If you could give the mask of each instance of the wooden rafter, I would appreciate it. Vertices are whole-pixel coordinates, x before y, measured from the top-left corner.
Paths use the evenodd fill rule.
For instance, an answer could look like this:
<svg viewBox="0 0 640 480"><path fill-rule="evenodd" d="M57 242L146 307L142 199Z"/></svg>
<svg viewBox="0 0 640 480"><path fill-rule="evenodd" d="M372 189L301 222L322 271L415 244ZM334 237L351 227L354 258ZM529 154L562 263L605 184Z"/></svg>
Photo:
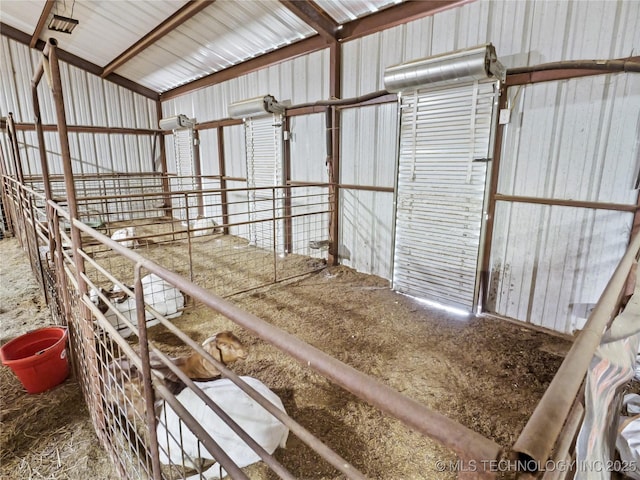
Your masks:
<svg viewBox="0 0 640 480"><path fill-rule="evenodd" d="M36 27L29 43L30 48L35 48L41 33L45 26L48 18L55 4L55 0L46 0L45 4L42 11Z"/></svg>
<svg viewBox="0 0 640 480"><path fill-rule="evenodd" d="M103 69L102 76L105 77L112 73L118 68L185 22L202 10L212 4L216 0L194 0L189 2L175 13L130 47L113 60Z"/></svg>
<svg viewBox="0 0 640 480"><path fill-rule="evenodd" d="M318 32L319 35L329 41L336 41L336 34L339 29L339 24L313 1L305 0L279 0L283 5L298 17Z"/></svg>

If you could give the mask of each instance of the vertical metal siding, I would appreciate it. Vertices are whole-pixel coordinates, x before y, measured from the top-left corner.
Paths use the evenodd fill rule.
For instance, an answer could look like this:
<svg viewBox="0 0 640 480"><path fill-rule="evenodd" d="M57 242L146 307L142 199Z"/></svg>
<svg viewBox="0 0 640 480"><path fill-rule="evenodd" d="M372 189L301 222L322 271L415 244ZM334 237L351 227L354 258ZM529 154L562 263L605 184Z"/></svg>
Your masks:
<svg viewBox="0 0 640 480"><path fill-rule="evenodd" d="M326 163L326 127L324 113L290 118L290 132L291 180L318 183L328 183L328 173ZM309 249L310 241L324 240L328 239L329 225L329 215L324 214L320 220L315 216L292 218L293 253L319 257L323 257L324 253L321 249ZM319 210L316 205L308 206L307 201L316 204L321 200L319 196L305 198L305 195L318 195L321 190L317 188L310 188L298 187L293 190L292 209L297 215Z"/></svg>
<svg viewBox="0 0 640 480"><path fill-rule="evenodd" d="M224 144L225 166L227 177L246 178L247 175L246 170L244 134L244 125L235 125L224 129ZM246 214L246 193L229 192L228 197L229 206L228 210L232 222L245 222L249 220ZM244 181L227 181L228 188L246 188L246 180ZM232 227L230 233L236 235L247 234L241 231L243 227Z"/></svg>
<svg viewBox="0 0 640 480"><path fill-rule="evenodd" d="M633 184L638 169L640 118L640 77L629 74L614 74L535 85L509 90L510 98L516 99L511 121L506 130L498 191L503 194L628 204L635 204L638 193ZM625 249L633 218L631 213L564 207L498 202L491 262L491 294L489 307L500 314L566 333L579 328L587 306L596 302Z"/></svg>
<svg viewBox="0 0 640 480"><path fill-rule="evenodd" d="M394 188L397 156L397 103L343 110L341 124L342 133L341 154L341 183ZM357 270L390 279L392 275L392 252L393 234L392 230L394 210L393 205L393 193L357 190L341 189L340 200L340 243L339 248L340 262Z"/></svg>
<svg viewBox="0 0 640 480"><path fill-rule="evenodd" d="M319 183L324 183L328 181L328 175L326 163L326 134L325 115L321 113L290 118L290 124L291 180L296 181L301 181Z"/></svg>
<svg viewBox="0 0 640 480"><path fill-rule="evenodd" d="M227 176L239 178L246 178L247 174L246 170L244 132L244 125L237 125L224 128L225 166ZM233 182L235 187L246 187L246 181Z"/></svg>
<svg viewBox="0 0 640 480"><path fill-rule="evenodd" d="M447 51L492 41L502 62L509 68L563 60L624 57L640 49L640 3L632 1L548 2L540 1L496 2L480 0L343 44L343 97L353 97L383 88L383 71L386 66ZM494 236L493 293L501 296L498 312L567 333L576 322L576 315L563 313L569 305L594 303L623 250L621 245L627 238L631 215L597 212L589 214L579 209L568 209L576 218L538 206L498 202ZM564 141L554 147L578 152L567 166L559 167L560 173L548 187L554 195L578 196L587 195L589 200L628 202L638 192L630 192L624 182L630 178L628 161L603 163L602 158L615 158L638 150L628 142L638 138L637 102L630 74L624 84L597 87L592 96L589 83L603 77L587 80L575 98L582 96L583 112L564 124ZM535 86L550 92L537 99L529 98L523 119L530 115L542 117L529 139L517 136L507 139L511 143L504 149L501 164L501 189L502 193L537 194L546 191L538 169L549 169L542 160L554 152L550 137L555 125L553 119L564 115L562 101L569 93L559 92L557 84ZM543 272L539 256L563 245L553 241L553 233L565 229L564 238L576 247L567 253L566 269L554 266L554 274ZM353 228L350 220L342 217L342 243L346 245L360 244L356 255L381 254L371 245L357 238L362 229ZM540 292L556 290L560 273L573 298L540 298ZM505 188L504 178L516 160L518 188ZM342 208L357 208L356 192L343 192ZM343 117L343 142L349 142L354 133ZM379 211L372 199L363 199L362 210ZM371 157L363 156L358 162L362 169L372 168ZM532 240L548 235L551 243L543 248ZM373 273L365 262L353 263L360 270ZM599 153L585 160L586 149L598 149ZM575 282L567 283L573 266L577 269ZM609 117L617 118L616 127L606 128ZM573 134L580 138L572 146L565 143ZM527 162L513 159L527 151ZM617 91L615 104L610 101L614 87ZM558 320L550 318L551 312L560 312ZM594 129L588 137L579 131ZM349 159L343 160L343 168L348 168ZM603 260L588 262L587 257ZM377 218L384 222L382 211ZM514 123L520 116L514 112Z"/></svg>
<svg viewBox="0 0 640 480"><path fill-rule="evenodd" d="M202 175L218 175L219 173L218 147L217 130L215 129L209 129L207 130L200 130L198 133Z"/></svg>
<svg viewBox="0 0 640 480"><path fill-rule="evenodd" d="M563 60L627 57L640 48L640 3L634 0L557 2L537 1L500 2L480 0L343 44L343 93L345 97L356 96L383 88L383 73L386 66L490 42L494 44L501 62L509 68ZM364 72L373 76L367 77Z"/></svg>
<svg viewBox="0 0 640 480"><path fill-rule="evenodd" d="M3 47L2 52L3 62L3 66L0 70L1 79L0 86L3 92L4 104L0 106L3 116L12 111L16 122L30 121L33 116L31 105L31 78L34 69L31 55L28 47L2 36L1 35Z"/></svg>
<svg viewBox="0 0 640 480"><path fill-rule="evenodd" d="M201 171L203 176L214 176L219 175L219 164L217 148L218 148L217 129L209 129L198 131L199 141ZM221 199L219 194L203 194L204 216L207 218L213 218L218 223L222 222L222 214ZM203 190L220 188L220 180L212 178L202 178L202 185Z"/></svg>
<svg viewBox="0 0 640 480"><path fill-rule="evenodd" d="M61 61L60 65L67 120L68 125L144 128L156 128L155 102ZM151 136L90 134L69 132L69 141L74 173L146 172L151 170ZM39 60L40 53L6 37L0 36L1 53L5 62L0 72L0 111L3 116L12 111L17 122L33 123L33 112L31 94L31 77L35 66ZM36 132L25 132L19 138L23 141L21 148L25 164L25 172L36 175L41 173ZM52 94L48 90L44 77L38 88L43 124L53 124L57 122ZM56 132L47 132L45 136L51 172L61 173L59 144Z"/></svg>
<svg viewBox="0 0 640 480"><path fill-rule="evenodd" d="M227 108L230 103L271 93L280 103L289 100L293 105L327 99L329 95L328 80L329 59L328 50L325 49L254 72L163 102L162 109L164 116L182 114L204 121L228 118Z"/></svg>

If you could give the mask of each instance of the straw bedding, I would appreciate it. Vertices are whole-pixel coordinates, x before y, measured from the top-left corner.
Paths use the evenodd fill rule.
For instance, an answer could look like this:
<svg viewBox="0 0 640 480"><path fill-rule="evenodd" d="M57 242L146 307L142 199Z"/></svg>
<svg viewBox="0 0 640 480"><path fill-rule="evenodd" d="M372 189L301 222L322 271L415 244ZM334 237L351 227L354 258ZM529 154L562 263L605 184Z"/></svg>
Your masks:
<svg viewBox="0 0 640 480"><path fill-rule="evenodd" d="M234 296L230 299L236 304L399 391L507 447L513 443L560 364L570 342L499 320L454 318L390 291L387 282L377 277L359 274L346 267L334 267L291 281ZM200 307L189 309L173 322L198 342L223 329L232 329L250 348L249 358L233 365L236 373L258 377L281 397L289 414L372 479L455 479L455 472L436 470L436 460L456 461L451 452L385 416L222 317ZM1 477L6 478L115 478L93 432L87 412L81 406L79 389L72 380L44 395L27 396L7 368L2 367L2 388ZM46 311L38 298L37 284L22 291L7 292L5 285L30 281L26 260L14 239L0 242L0 251L12 266L2 270L3 342L48 322ZM292 435L286 449L276 450L276 457L299 479L339 479L341 475ZM150 339L168 354L188 353L184 346L161 326L150 328ZM248 473L251 479L275 479L262 464L249 467Z"/></svg>

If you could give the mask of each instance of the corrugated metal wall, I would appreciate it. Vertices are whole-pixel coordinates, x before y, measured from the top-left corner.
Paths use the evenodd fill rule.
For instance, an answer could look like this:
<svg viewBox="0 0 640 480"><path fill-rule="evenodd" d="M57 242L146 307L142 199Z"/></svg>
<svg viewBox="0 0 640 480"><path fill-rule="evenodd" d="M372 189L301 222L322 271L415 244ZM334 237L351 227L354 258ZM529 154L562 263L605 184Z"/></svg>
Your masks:
<svg viewBox="0 0 640 480"><path fill-rule="evenodd" d="M325 99L329 97L328 82L329 54L327 49L264 69L163 102L162 109L164 118L181 113L200 122L228 118L227 108L230 103L271 93L279 102L298 104ZM291 160L294 180L317 182L326 181L326 174L317 165L324 165L324 118L320 115L292 119ZM225 170L228 177L246 178L244 126L224 127ZM217 174L218 164L217 137L214 130L202 130L200 134L200 153L204 174L210 167L213 174ZM175 160L172 153L172 137L167 135L167 162L169 172L175 172ZM246 181L227 181L228 188L246 188ZM229 201L246 201L246 194L242 197L230 192ZM235 216L233 221L245 221L249 219ZM231 204L229 214L236 214Z"/></svg>
<svg viewBox="0 0 640 480"><path fill-rule="evenodd" d="M384 88L383 75L385 67L415 59L448 52L489 42L494 44L501 62L507 67L516 67L563 60L603 58L619 58L637 54L640 47L640 4L636 1L477 1L368 36L343 44L343 97L357 96Z"/></svg>
<svg viewBox="0 0 640 480"><path fill-rule="evenodd" d="M498 194L614 203L636 205L638 192L634 185L640 164L640 75L614 74L509 89L509 97L515 100L512 119L506 130ZM633 219L632 213L569 207L497 202L491 273L491 292L489 308L500 314L566 333L581 327L589 306L595 304L626 248Z"/></svg>
<svg viewBox="0 0 640 480"><path fill-rule="evenodd" d="M609 58L629 55L634 46L638 47L640 35L635 27L640 19L640 8L638 2L546 2L542 1L498 2L478 1L343 44L342 97L347 98L382 89L384 67L401 62L489 42L494 43L501 61L508 66L520 66L565 59ZM328 51L324 50L165 102L162 107L165 116L182 113L202 121L226 118L226 104L268 92L281 101L289 99L295 104L328 98ZM342 111L341 183L393 187L396 163L397 105L381 106ZM393 193L347 189L341 191L341 235L340 246L341 262L358 270L392 279L392 243ZM313 171L317 166L292 150L292 162L298 175L312 181L318 176ZM324 128L319 116L318 124L296 127L295 139L318 135L317 128ZM214 144L202 141L203 158L216 154ZM227 156L227 169L233 169L237 160ZM240 152L242 147L226 144L225 148ZM362 232L372 232L365 239Z"/></svg>
<svg viewBox="0 0 640 480"><path fill-rule="evenodd" d="M291 158L291 181L297 182L328 183L328 173L326 163L326 127L324 114L314 114L290 118L290 138L289 142ZM329 214L319 216L298 216L292 220L292 237L295 241L292 246L292 253L318 257L323 257L325 253L321 250L308 248L312 240L328 240L329 228ZM319 202L327 198L321 194L327 189L307 187L298 187L293 190L291 202L292 211L296 214L302 214L317 211Z"/></svg>
<svg viewBox="0 0 640 480"><path fill-rule="evenodd" d="M343 97L351 97L382 89L384 68L393 64L489 42L494 44L501 62L510 68L562 60L624 57L640 50L640 3L632 1L552 2L539 1L499 2L478 1L347 43L343 44ZM496 215L497 256L492 262L508 264L512 273L501 278L497 312L563 332L570 331L577 318L570 311L580 311L581 304L595 302L618 260L628 238L631 214L550 207L537 207L521 204L510 206L500 201ZM621 142L636 142L640 101L630 74L626 80L618 79L617 93L597 84L608 81L601 77L579 81L580 87L575 99L581 98L583 112L575 116L576 123L562 124L567 98L573 94L556 83L529 88L554 89L554 94L525 104L524 119L531 113L545 118L538 127L546 131L564 125L563 136L584 139L585 117L601 126L592 130L597 140L574 144L575 152L558 177L556 172L557 189L550 192L571 198L583 188L597 193L595 200L634 203L637 193L626 188L625 198L618 182L615 196L609 199L603 187L596 187L585 177L603 175L595 166L593 157L584 165L585 149L593 147L600 153L599 167L607 157L607 181L631 177L629 163L637 148L627 144L624 160L615 153ZM374 203L371 192L353 191L343 197L342 243L358 244L357 255L386 257L391 255L391 242L373 246L372 236L358 240L357 236L370 227L350 228L369 214L368 225L387 221L388 212ZM359 170L375 172L383 154L371 144L371 129L356 130L345 115L343 119L343 150L351 143L375 149L376 155L362 155L356 160ZM507 169L512 161L535 172L542 159L526 152L527 161L515 155L525 149L553 151L554 145L548 135L534 135L529 145L503 152L502 168ZM521 174L520 181L528 185L524 190L542 195L545 190L537 190L539 175ZM532 237L531 230L516 232L515 219L531 218L528 228L542 228ZM350 264L361 270L386 276L365 263L355 261ZM390 151L382 160L390 172L397 159ZM343 182L347 182L350 156L343 153ZM535 288L524 278L514 290L509 284L523 276L536 279ZM564 241L576 246L570 251L555 251ZM575 170L582 161L579 177L571 177L567 169ZM535 265L533 258L543 259L547 266ZM395 113L389 110L387 123L395 120ZM361 205L351 215L347 208ZM372 181L384 184L384 175ZM614 108L611 95L618 99ZM509 244L507 253L499 253ZM537 253L529 254L535 246Z"/></svg>
<svg viewBox="0 0 640 480"><path fill-rule="evenodd" d="M398 104L392 103L383 105L343 110L341 127L342 131L341 158L341 183L355 185L394 188L397 152ZM387 279L392 279L392 260L394 197L393 192L379 192L366 190L340 189L340 237L339 254L341 263L360 271L377 275Z"/></svg>
<svg viewBox="0 0 640 480"><path fill-rule="evenodd" d="M495 45L499 58L508 68L562 60L624 57L640 50L640 2L634 1L547 2L542 0L513 2L480 0L343 44L342 97L347 98L382 89L384 68L393 64L489 42ZM326 99L329 95L329 52L323 50L164 102L163 116L181 113L203 122L227 117L228 103L268 93L280 100L296 104ZM342 183L393 187L396 166L397 104L342 111ZM341 261L359 270L391 279L393 197L392 193L347 189L341 191ZM155 127L154 103L94 76L65 66L63 76L70 87L66 93L71 98L69 123L121 126ZM637 131L629 133L638 122L636 85L612 75L620 85L579 84L577 97L599 108L583 112L600 122L596 145L578 143L574 147L585 156L589 147L609 160L621 138L637 138ZM152 148L140 140L130 142L105 136L73 134L72 148L81 171L119 169L146 171ZM556 207L532 207L499 203L496 236L501 239L513 234L515 210L530 209L548 227L540 238L555 239L554 225L572 230L576 223L601 238L603 225L611 226L611 236L621 239L629 222L606 212L588 215ZM14 78L14 71L31 73L37 59L27 47L2 37L0 54L13 67L1 69L0 110L15 112L17 121L30 121L29 78ZM581 134L580 129L560 120L567 114L568 96L574 95L561 84L524 88L519 99L524 109L523 126L531 113L546 119L543 125L563 125L564 136ZM568 320L563 317L567 301L536 297L545 313L537 314L533 307L524 307L532 289L521 282L516 303L509 303L517 293L510 290L497 301L499 312L566 332ZM226 170L229 176L244 177L244 148L241 127L225 127ZM325 171L318 166L325 153L309 156L301 144L291 149L295 177L311 181L326 180ZM581 189L572 189L575 182L606 201L605 188L573 179L563 170L554 177L568 179L554 190L539 190L538 176L526 176L524 192L582 195ZM506 149L501 164L506 170L512 164L517 171L536 163L521 155L525 148L547 147L546 156L555 144L544 130L540 140ZM600 270L589 270L572 290L595 293L610 270L618 251L602 244L611 259L603 258ZM296 119L294 141L321 142L325 132L321 115L308 122ZM201 154L204 172L217 170L217 140L213 132L201 132ZM536 276L535 292L557 289L557 276ZM588 246L582 235L582 250L576 250L577 265L586 265L586 252L599 252L595 240ZM511 242L503 262L524 255L526 247ZM53 122L53 111L48 95L41 95L45 122ZM38 169L35 150L25 146L30 168ZM626 160L615 159L618 177L628 171ZM35 135L26 132L21 139L25 145L35 145ZM544 320L555 307L560 324ZM569 303L590 301L593 293L585 293ZM574 170L581 159L577 153L566 167ZM55 135L47 134L50 149L56 152ZM540 251L553 248L549 242L535 246ZM626 128L619 131L609 126L615 121ZM169 164L172 169L172 147L168 141ZM531 93L554 88L556 92ZM593 125L585 125L585 130L595 131ZM229 182L229 187L239 186L241 182ZM594 176L605 172L591 169Z"/></svg>
<svg viewBox="0 0 640 480"><path fill-rule="evenodd" d="M156 128L156 106L155 102L96 76L60 61L64 98L68 125L140 128ZM115 135L69 132L69 141L74 171L78 173L147 172L153 170L153 135ZM33 123L33 113L31 95L31 76L39 61L39 53L20 43L0 35L0 53L3 63L0 73L0 116L12 112L17 123ZM25 174L41 174L35 131L20 131L18 135ZM48 91L44 77L38 88L43 124L55 124L56 120L52 94ZM45 132L45 140L50 157L50 169L52 173L62 173L57 133Z"/></svg>
<svg viewBox="0 0 640 480"><path fill-rule="evenodd" d="M290 101L293 105L329 98L328 85L329 59L328 50L323 50L291 60L205 88L163 102L162 109L164 117L179 114L184 114L201 122L228 117L227 106L231 103L271 93L280 102Z"/></svg>

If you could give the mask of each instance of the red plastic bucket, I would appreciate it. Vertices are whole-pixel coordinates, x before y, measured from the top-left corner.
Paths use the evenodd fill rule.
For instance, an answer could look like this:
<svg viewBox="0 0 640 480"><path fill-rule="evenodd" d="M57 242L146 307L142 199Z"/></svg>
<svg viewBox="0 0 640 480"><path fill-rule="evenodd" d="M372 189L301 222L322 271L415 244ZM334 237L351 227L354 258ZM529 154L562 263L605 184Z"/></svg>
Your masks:
<svg viewBox="0 0 640 480"><path fill-rule="evenodd" d="M0 358L3 364L11 368L26 389L29 394L41 393L61 383L67 378L69 369L66 349L67 329L62 327L45 327L28 333L14 339L4 345L0 349Z"/></svg>

